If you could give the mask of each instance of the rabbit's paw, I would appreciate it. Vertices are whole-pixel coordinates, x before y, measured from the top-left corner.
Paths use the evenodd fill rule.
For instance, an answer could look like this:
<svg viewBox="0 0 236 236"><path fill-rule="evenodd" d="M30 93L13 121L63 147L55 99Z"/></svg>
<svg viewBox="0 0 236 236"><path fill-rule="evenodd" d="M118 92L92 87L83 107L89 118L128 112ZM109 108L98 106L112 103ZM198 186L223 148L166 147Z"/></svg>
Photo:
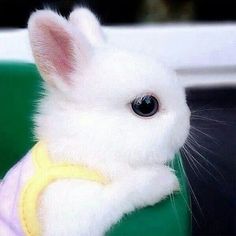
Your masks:
<svg viewBox="0 0 236 236"><path fill-rule="evenodd" d="M142 173L142 181L139 182L139 187L141 202L141 206L149 205L153 205L175 191L179 190L179 183L177 178L171 169L165 166L161 167L148 169Z"/></svg>

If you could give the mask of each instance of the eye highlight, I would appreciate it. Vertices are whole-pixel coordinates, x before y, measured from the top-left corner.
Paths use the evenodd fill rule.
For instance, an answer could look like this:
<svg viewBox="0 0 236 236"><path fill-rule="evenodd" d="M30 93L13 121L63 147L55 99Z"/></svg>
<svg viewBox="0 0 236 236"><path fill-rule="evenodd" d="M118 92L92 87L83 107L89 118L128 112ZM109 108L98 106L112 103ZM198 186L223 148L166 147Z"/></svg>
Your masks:
<svg viewBox="0 0 236 236"><path fill-rule="evenodd" d="M158 101L154 96L150 95L143 95L145 96L138 97L132 101L131 106L133 111L138 115L144 117L150 117L157 113L159 109L159 105Z"/></svg>

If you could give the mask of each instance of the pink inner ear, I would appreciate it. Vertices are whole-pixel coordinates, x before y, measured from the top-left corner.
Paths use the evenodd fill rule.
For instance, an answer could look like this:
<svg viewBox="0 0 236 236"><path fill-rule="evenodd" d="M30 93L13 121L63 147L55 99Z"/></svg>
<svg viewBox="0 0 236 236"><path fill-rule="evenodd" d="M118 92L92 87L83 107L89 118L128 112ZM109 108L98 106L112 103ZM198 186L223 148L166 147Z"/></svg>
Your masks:
<svg viewBox="0 0 236 236"><path fill-rule="evenodd" d="M75 56L73 40L69 32L67 32L64 28L59 26L55 24L50 24L48 21L46 24L38 26L41 28L38 32L38 50L35 55L37 59L40 69L47 75L51 75L52 72L59 75L69 83L69 76L71 72L73 72L75 65Z"/></svg>
<svg viewBox="0 0 236 236"><path fill-rule="evenodd" d="M49 53L51 56L52 63L53 63L58 73L59 73L65 76L69 75L73 70L74 66L74 63L73 46L72 40L66 32L60 32L56 35L53 34L53 32L49 31L49 33L54 40L54 47L52 41L52 46L53 47L49 48Z"/></svg>

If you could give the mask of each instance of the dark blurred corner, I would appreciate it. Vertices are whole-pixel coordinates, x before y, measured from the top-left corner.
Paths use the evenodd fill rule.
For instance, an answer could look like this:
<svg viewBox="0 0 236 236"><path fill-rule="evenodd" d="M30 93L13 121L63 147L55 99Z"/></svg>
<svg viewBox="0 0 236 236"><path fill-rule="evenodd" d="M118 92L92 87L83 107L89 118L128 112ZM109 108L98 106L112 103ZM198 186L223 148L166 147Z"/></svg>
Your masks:
<svg viewBox="0 0 236 236"><path fill-rule="evenodd" d="M221 87L223 88L193 89L187 90L187 102L192 112L191 123L191 133L193 137L190 142L190 147L186 148L183 157L186 171L189 181L191 197L192 221L192 236L236 236L236 201L235 197L236 191L236 123L236 88L228 87Z"/></svg>
<svg viewBox="0 0 236 236"><path fill-rule="evenodd" d="M193 0L195 8L194 10L195 20L200 21L232 21L236 20L236 1L234 0L226 0L218 1L220 0L215 1L209 0Z"/></svg>
<svg viewBox="0 0 236 236"><path fill-rule="evenodd" d="M5 27L9 28L16 27L26 27L30 13L38 9L49 7L58 11L66 17L75 5L83 5L92 9L100 18L102 23L111 25L114 24L130 24L139 22L168 22L191 21L231 21L236 19L236 0L225 0L227 1L211 0L121 0L117 1L105 0L46 0L27 0L23 1L15 0L0 0L0 27Z"/></svg>
<svg viewBox="0 0 236 236"><path fill-rule="evenodd" d="M135 23L137 18L138 9L142 0L125 0L115 1L103 0L99 1L93 0L76 0L47 0L43 1L39 0L29 0L25 1L13 0L12 1L6 0L0 0L1 5L0 12L0 27L26 27L28 19L30 14L37 9L41 9L47 7L49 7L58 11L64 16L68 16L69 13L74 6L79 5L87 6L96 13L99 17L102 23L109 24L114 24Z"/></svg>

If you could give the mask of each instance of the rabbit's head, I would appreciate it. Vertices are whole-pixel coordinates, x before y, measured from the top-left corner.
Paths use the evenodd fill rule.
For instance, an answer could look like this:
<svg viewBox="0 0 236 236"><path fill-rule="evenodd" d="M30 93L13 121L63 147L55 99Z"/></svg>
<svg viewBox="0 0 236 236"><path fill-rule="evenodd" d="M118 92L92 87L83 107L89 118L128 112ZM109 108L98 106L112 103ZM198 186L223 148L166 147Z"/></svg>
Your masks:
<svg viewBox="0 0 236 236"><path fill-rule="evenodd" d="M59 160L62 156L73 162L85 161L92 162L125 162L132 165L138 165L158 163L164 163L173 158L174 154L184 143L189 131L189 119L190 113L186 103L184 89L180 86L174 73L170 71L154 60L145 56L121 50L107 43L103 35L100 24L96 18L88 9L78 8L72 12L68 20L49 10L36 11L31 17L28 25L31 44L37 66L45 82L46 94L40 103L39 111L35 118L36 122L36 135L38 139L46 141Z"/></svg>

